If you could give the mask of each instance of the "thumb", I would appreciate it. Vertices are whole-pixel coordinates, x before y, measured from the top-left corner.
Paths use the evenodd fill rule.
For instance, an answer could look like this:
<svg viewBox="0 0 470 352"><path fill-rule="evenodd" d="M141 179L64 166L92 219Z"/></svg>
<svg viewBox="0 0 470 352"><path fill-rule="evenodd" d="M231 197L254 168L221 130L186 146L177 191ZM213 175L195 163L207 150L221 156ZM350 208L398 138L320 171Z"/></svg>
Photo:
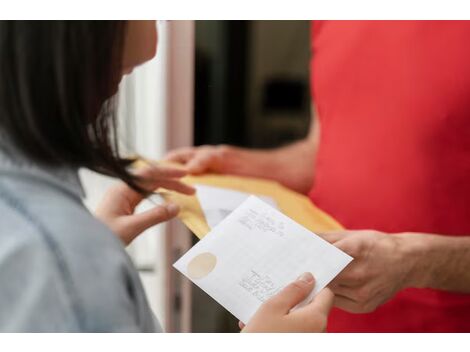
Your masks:
<svg viewBox="0 0 470 352"><path fill-rule="evenodd" d="M279 310L286 314L294 307L305 299L312 290L314 286L315 282L313 275L310 273L303 273L298 279L287 286L283 289L277 294L268 300L266 303L274 309Z"/></svg>
<svg viewBox="0 0 470 352"><path fill-rule="evenodd" d="M178 205L170 203L165 205L159 206L138 214L135 214L128 216L127 221L128 231L138 234L153 226L171 219L177 215L180 209Z"/></svg>

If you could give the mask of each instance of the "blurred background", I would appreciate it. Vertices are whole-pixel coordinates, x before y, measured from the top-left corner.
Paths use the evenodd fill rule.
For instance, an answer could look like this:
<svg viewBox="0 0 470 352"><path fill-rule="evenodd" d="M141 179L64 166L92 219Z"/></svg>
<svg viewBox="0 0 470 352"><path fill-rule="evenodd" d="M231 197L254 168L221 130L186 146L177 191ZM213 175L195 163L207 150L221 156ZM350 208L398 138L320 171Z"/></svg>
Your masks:
<svg viewBox="0 0 470 352"><path fill-rule="evenodd" d="M120 130L123 151L130 155L138 154L157 161L169 150L182 146L223 143L248 147L265 148L279 146L304 137L308 133L310 116L309 68L310 50L310 23L306 21L158 21L159 35L157 57L136 70L122 81L119 98ZM140 272L151 306L168 332L239 332L238 321L202 291L176 272L170 265L195 243L196 238L178 220L148 230L127 249ZM82 169L81 175L87 195L86 205L93 210L104 192L115 180ZM152 207L151 203L143 202L141 209Z"/></svg>

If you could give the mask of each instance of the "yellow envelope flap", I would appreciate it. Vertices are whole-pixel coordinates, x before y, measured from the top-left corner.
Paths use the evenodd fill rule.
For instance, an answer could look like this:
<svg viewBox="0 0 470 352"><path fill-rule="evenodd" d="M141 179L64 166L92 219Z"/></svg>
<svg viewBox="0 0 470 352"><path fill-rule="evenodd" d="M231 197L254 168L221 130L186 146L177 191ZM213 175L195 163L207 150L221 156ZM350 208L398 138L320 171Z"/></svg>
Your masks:
<svg viewBox="0 0 470 352"><path fill-rule="evenodd" d="M272 197L276 202L281 211L286 215L313 232L320 232L338 230L344 229L337 221L323 211L313 205L309 198L303 195L286 188L275 181L227 175L211 174L184 177L182 181L192 185L198 184L224 188L252 194ZM161 193L165 200L179 205L181 209L178 218L199 238L203 238L210 230L199 202L196 196L190 196L184 195L164 189Z"/></svg>

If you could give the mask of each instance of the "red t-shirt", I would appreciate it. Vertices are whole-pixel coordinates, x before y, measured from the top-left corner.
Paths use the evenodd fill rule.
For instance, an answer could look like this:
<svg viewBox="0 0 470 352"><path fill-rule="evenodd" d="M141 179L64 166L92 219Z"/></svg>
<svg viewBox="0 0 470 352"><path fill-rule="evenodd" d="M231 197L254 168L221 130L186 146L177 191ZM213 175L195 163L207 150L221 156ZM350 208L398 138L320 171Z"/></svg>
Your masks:
<svg viewBox="0 0 470 352"><path fill-rule="evenodd" d="M312 28L312 45L311 78L313 99L318 109L321 128L320 146L315 164L315 181L309 196L315 203L342 223L347 229L373 229L389 233L406 232L410 231L458 236L470 235L470 21L314 21ZM428 289L406 289L371 314L350 314L335 308L330 316L329 331L407 332L444 331L470 331L470 295L452 293Z"/></svg>

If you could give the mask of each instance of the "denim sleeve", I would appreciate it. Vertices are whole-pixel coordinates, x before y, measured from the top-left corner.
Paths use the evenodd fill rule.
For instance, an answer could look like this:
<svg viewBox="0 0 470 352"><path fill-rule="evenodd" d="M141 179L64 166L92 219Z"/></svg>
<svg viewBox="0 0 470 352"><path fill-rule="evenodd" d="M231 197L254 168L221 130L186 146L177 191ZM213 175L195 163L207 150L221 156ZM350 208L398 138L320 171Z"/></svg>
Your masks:
<svg viewBox="0 0 470 352"><path fill-rule="evenodd" d="M57 269L49 253L42 243L23 234L14 231L9 233L10 240L3 240L0 249L0 280L3 284L0 289L0 332L67 332L79 331L79 325L63 283L59 278Z"/></svg>

